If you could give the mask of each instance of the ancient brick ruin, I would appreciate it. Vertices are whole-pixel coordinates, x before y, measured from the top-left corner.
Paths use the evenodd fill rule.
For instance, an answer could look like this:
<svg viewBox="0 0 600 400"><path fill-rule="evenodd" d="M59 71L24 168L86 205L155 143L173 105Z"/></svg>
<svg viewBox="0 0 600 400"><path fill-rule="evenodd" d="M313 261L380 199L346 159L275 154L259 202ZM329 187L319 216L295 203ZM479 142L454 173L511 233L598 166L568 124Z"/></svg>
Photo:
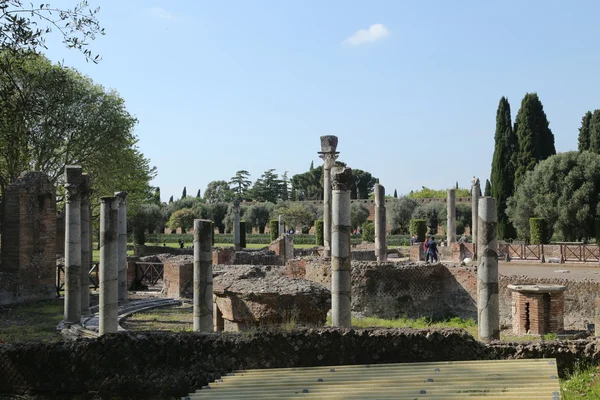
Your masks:
<svg viewBox="0 0 600 400"><path fill-rule="evenodd" d="M3 213L0 274L0 304L7 304L33 300L47 299L55 297L56 246L56 209L55 188L44 173L36 172L25 172L14 182L6 188L3 198Z"/></svg>
<svg viewBox="0 0 600 400"><path fill-rule="evenodd" d="M568 287L559 285L507 285L512 292L512 316L513 332L516 334L524 334L543 335L549 333L562 333L564 329L564 292Z"/></svg>

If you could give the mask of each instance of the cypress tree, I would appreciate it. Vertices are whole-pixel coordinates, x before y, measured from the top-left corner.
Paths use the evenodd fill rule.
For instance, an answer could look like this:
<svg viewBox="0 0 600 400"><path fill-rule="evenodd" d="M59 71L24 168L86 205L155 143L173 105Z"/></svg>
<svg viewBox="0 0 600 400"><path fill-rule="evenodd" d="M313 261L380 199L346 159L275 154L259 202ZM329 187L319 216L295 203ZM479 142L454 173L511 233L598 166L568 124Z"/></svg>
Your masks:
<svg viewBox="0 0 600 400"><path fill-rule="evenodd" d="M518 148L518 141L517 136L513 130L512 125L510 105L506 97L501 97L498 108L496 118L495 146L492 163L490 189L490 195L497 199L498 217L497 233L500 239L513 238L516 234L515 230L510 223L505 212L507 199L513 195L514 191L514 184L515 168L514 157ZM488 188L487 181L485 192L487 196Z"/></svg>
<svg viewBox="0 0 600 400"><path fill-rule="evenodd" d="M588 150L597 154L600 154L600 109L596 109L591 115L589 123L589 146Z"/></svg>
<svg viewBox="0 0 600 400"><path fill-rule="evenodd" d="M314 161L311 161L310 168L309 166L309 171L312 171L314 168Z"/></svg>
<svg viewBox="0 0 600 400"><path fill-rule="evenodd" d="M546 159L556 153L554 142L554 136L549 127L549 123L541 102L538 97L537 93L527 93L521 103L521 107L517 114L514 131L516 133L518 141L518 149L516 159L515 179L514 184L515 189L524 178L526 172L534 169L538 162Z"/></svg>
<svg viewBox="0 0 600 400"><path fill-rule="evenodd" d="M202 190L198 189L196 197L199 198L201 198L201 191Z"/></svg>
<svg viewBox="0 0 600 400"><path fill-rule="evenodd" d="M182 197L181 197L182 199L186 197L187 195L187 191L185 185L182 192Z"/></svg>
<svg viewBox="0 0 600 400"><path fill-rule="evenodd" d="M173 202L173 196L170 196L169 200L169 204Z"/></svg>
<svg viewBox="0 0 600 400"><path fill-rule="evenodd" d="M394 191L393 197L396 198L398 197L396 188Z"/></svg>
<svg viewBox="0 0 600 400"><path fill-rule="evenodd" d="M491 185L491 183L489 179L486 179L484 194L486 196L492 196Z"/></svg>
<svg viewBox="0 0 600 400"><path fill-rule="evenodd" d="M578 149L580 152L583 151L590 150L590 126L592 114L589 110L583 117L581 123L581 127L579 128L578 145Z"/></svg>

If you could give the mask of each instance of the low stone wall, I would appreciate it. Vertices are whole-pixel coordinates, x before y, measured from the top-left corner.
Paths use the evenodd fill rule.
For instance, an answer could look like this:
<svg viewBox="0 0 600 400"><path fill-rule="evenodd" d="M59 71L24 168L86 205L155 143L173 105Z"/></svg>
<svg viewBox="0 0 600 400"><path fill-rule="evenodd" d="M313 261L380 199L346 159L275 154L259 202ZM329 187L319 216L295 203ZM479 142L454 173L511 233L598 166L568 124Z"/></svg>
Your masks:
<svg viewBox="0 0 600 400"><path fill-rule="evenodd" d="M87 339L70 342L0 345L0 394L35 395L37 399L94 398L95 394L103 398L160 399L183 396L234 370L244 369L321 366L334 365L528 358L557 358L559 371L562 376L577 362L600 362L599 346L595 341L551 342L536 344L497 343L488 346L476 341L462 330L435 330L389 329L343 330L326 328L313 330L307 329L292 331L267 331L241 334L198 334L194 333L126 332L106 335L97 339Z"/></svg>
<svg viewBox="0 0 600 400"><path fill-rule="evenodd" d="M376 255L374 250L352 250L351 253L351 260L358 261L376 261L377 259Z"/></svg>

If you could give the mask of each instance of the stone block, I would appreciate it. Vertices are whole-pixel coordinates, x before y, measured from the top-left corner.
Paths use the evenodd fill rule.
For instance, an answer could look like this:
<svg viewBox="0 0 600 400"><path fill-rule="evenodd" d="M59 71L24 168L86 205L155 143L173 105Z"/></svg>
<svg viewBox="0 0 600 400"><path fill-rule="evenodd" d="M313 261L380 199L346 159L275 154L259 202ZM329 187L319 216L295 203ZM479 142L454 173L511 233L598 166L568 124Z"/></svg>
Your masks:
<svg viewBox="0 0 600 400"><path fill-rule="evenodd" d="M193 298L193 261L174 259L164 259L163 280L163 292L167 297L180 298Z"/></svg>

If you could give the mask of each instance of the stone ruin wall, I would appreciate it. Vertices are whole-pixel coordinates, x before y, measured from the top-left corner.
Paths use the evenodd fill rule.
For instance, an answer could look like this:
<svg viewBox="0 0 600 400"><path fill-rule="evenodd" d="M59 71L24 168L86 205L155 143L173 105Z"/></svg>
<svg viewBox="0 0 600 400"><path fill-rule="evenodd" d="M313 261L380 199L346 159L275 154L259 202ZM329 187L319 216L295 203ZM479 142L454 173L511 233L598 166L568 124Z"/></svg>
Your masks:
<svg viewBox="0 0 600 400"><path fill-rule="evenodd" d="M599 363L600 351L598 342L584 340L564 342L558 341L539 343L498 343L487 345L476 341L462 330L366 329L350 330L323 328L288 331L268 331L240 334L210 334L151 332L122 332L106 335L97 339L83 339L73 342L63 341L55 343L31 343L15 345L0 345L0 393L22 395L26 393L41 398L53 398L68 399L75 395L79 398L89 398L92 392L105 398L132 398L161 399L184 396L226 374L239 369L251 369L412 362L539 358L556 358L559 374L563 377L578 361Z"/></svg>
<svg viewBox="0 0 600 400"><path fill-rule="evenodd" d="M45 174L37 172L25 172L13 183L6 188L3 201L2 244L0 271L0 304L8 304L34 300L49 299L55 297L56 251L56 208L55 189Z"/></svg>
<svg viewBox="0 0 600 400"><path fill-rule="evenodd" d="M451 316L456 316L467 319L477 319L476 298L477 272L471 267L448 267L442 264L428 266L412 264L365 262L352 261L352 303L353 311L364 315L385 318L396 318L404 315L413 318L425 316L440 318ZM555 278L540 279L520 276L501 276L499 289L500 299L500 324L506 326L512 325L512 293L507 287L510 284L555 284L568 286L565 295L564 324L566 329L587 329L587 324L594 321L594 304L597 293L600 293L600 282L586 280L578 281ZM316 257L289 261L284 270L286 275L292 277L304 277L330 288L331 282L330 264Z"/></svg>

